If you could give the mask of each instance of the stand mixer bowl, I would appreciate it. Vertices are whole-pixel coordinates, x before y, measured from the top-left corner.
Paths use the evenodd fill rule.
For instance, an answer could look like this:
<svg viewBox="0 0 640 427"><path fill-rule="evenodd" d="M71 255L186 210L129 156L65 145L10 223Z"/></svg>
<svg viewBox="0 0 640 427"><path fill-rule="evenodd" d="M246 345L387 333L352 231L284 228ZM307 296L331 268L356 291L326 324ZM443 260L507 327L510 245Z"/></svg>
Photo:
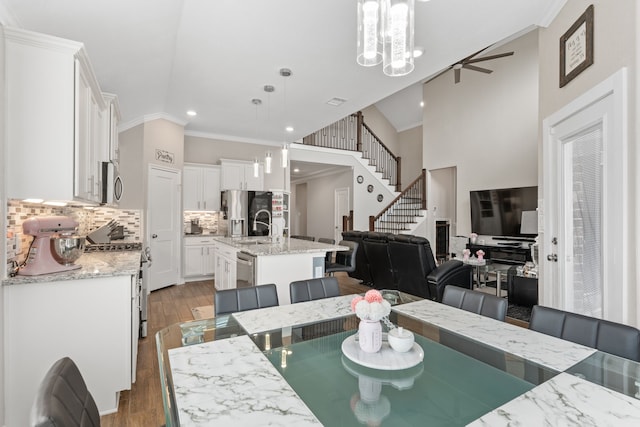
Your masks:
<svg viewBox="0 0 640 427"><path fill-rule="evenodd" d="M71 265L81 256L84 250L85 241L85 237L75 236L71 235L69 236L59 235L50 237L51 252L55 260L64 265Z"/></svg>

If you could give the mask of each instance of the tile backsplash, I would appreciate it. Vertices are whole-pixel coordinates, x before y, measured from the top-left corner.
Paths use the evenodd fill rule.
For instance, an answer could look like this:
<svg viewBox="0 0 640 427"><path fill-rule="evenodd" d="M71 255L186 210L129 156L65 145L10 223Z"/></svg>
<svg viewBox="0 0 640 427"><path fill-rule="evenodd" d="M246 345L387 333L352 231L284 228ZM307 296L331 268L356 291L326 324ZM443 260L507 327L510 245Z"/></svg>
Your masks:
<svg viewBox="0 0 640 427"><path fill-rule="evenodd" d="M226 221L222 220L222 212L189 211L183 211L183 220L185 228L191 220L199 220L199 225L203 228L203 232L224 234L226 231Z"/></svg>
<svg viewBox="0 0 640 427"><path fill-rule="evenodd" d="M31 217L38 216L61 215L73 218L79 224L77 234L83 236L112 220L117 221L123 228L125 239L129 241L143 241L142 215L140 210L124 210L102 207L88 209L81 206L56 207L39 204L26 203L19 200L9 200L7 204L7 214L6 247L8 264L14 262L21 263L26 256L32 237L23 233L22 226L23 221Z"/></svg>

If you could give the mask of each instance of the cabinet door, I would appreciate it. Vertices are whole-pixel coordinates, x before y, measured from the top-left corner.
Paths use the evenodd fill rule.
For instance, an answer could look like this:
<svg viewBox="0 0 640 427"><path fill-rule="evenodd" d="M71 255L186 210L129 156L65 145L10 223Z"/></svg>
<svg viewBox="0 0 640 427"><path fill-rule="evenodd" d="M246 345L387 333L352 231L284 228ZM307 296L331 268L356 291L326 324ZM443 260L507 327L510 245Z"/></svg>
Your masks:
<svg viewBox="0 0 640 427"><path fill-rule="evenodd" d="M90 170L91 160L91 91L89 83L84 75L81 71L77 59L75 71L76 75L75 122L74 167L74 197L82 199L89 200L93 189Z"/></svg>
<svg viewBox="0 0 640 427"><path fill-rule="evenodd" d="M223 288L224 264L224 258L220 254L216 245L214 253L215 270L214 274L215 278L214 281L214 285L216 290L221 290L225 288Z"/></svg>
<svg viewBox="0 0 640 427"><path fill-rule="evenodd" d="M221 181L220 185L222 190L246 190L245 186L244 177L244 165L240 164L230 163L224 163L221 167Z"/></svg>
<svg viewBox="0 0 640 427"><path fill-rule="evenodd" d="M203 275L203 262L205 251L206 251L205 246L185 246L184 255L185 253L184 262L184 277L192 276L196 276Z"/></svg>
<svg viewBox="0 0 640 427"><path fill-rule="evenodd" d="M183 210L201 210L202 200L201 202L202 187L201 172L200 168L188 166L185 166L183 170Z"/></svg>
<svg viewBox="0 0 640 427"><path fill-rule="evenodd" d="M227 259L228 264L227 269L227 279L226 284L228 289L235 288L237 287L237 263L235 257L233 260L229 259Z"/></svg>
<svg viewBox="0 0 640 427"><path fill-rule="evenodd" d="M216 261L215 256L215 247L212 245L208 245L203 247L203 275L214 275L216 271L215 270L215 265Z"/></svg>
<svg viewBox="0 0 640 427"><path fill-rule="evenodd" d="M259 165L259 172L258 177L255 177L253 164L244 165L244 169L245 189L251 191L264 191L264 169L263 165Z"/></svg>
<svg viewBox="0 0 640 427"><path fill-rule="evenodd" d="M206 167L202 169L202 188L203 210L216 211L220 210L220 169L216 167Z"/></svg>

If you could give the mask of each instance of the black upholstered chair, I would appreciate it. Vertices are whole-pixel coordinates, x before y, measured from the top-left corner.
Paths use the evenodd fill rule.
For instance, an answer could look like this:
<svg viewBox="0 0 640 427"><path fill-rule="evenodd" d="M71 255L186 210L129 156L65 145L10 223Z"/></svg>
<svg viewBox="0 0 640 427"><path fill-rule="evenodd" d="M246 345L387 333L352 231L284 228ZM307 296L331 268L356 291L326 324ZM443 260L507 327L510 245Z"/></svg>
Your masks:
<svg viewBox="0 0 640 427"><path fill-rule="evenodd" d="M570 341L608 353L635 361L640 362L640 331L634 327L552 308L537 305L533 307L529 327L532 330Z"/></svg>
<svg viewBox="0 0 640 427"><path fill-rule="evenodd" d="M226 314L279 305L277 293L277 289L275 284L266 284L251 287L221 290L214 293L214 308L216 316Z"/></svg>
<svg viewBox="0 0 640 427"><path fill-rule="evenodd" d="M339 286L336 278L332 277L324 277L318 278L291 282L290 285L290 295L291 303L295 303L320 299L337 296L341 295L340 294Z"/></svg>
<svg viewBox="0 0 640 427"><path fill-rule="evenodd" d="M369 232L363 239L364 250L369 263L369 268L374 288L379 289L397 289L397 285L395 281L393 269L389 252L389 237L394 235L390 233L385 233Z"/></svg>
<svg viewBox="0 0 640 427"><path fill-rule="evenodd" d="M444 292L442 303L451 306L467 311L493 318L497 320L504 321L507 313L508 304L506 299L476 291L465 289L455 286L446 286Z"/></svg>
<svg viewBox="0 0 640 427"><path fill-rule="evenodd" d="M350 241L342 240L339 245L351 248L347 251L339 251L336 255L336 262L331 262L325 265L325 272L331 275L336 272L343 272L350 273L355 271L357 252L359 248L358 243Z"/></svg>
<svg viewBox="0 0 640 427"><path fill-rule="evenodd" d="M356 258L356 267L354 271L349 273L350 277L360 280L365 285L372 285L372 280L371 273L370 273L368 260L364 250L363 239L369 232L358 231L353 230L342 232L343 240L352 241L358 243L360 249L357 253Z"/></svg>
<svg viewBox="0 0 640 427"><path fill-rule="evenodd" d="M325 257L325 268L329 263L333 262L333 258L334 252L332 251L327 251ZM335 240L333 239L327 238L323 238L321 237L316 240L320 243L331 244L331 245L335 244Z"/></svg>
<svg viewBox="0 0 640 427"><path fill-rule="evenodd" d="M42 381L37 392L32 408L30 426L35 427L95 427L100 426L100 418L98 409L92 396L87 388L84 380L76 364L67 356L55 362L48 371Z"/></svg>

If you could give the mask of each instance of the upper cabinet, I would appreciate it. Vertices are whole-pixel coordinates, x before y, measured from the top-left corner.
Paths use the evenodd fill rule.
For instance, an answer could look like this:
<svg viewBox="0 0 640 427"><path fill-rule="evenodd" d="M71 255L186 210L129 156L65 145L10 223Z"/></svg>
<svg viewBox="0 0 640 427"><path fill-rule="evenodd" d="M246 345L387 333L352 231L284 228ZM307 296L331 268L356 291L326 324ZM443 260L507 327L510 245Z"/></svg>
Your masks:
<svg viewBox="0 0 640 427"><path fill-rule="evenodd" d="M216 211L220 210L220 191L221 169L219 166L207 165L196 165L190 164L183 167L183 210L188 211Z"/></svg>
<svg viewBox="0 0 640 427"><path fill-rule="evenodd" d="M103 97L108 107L108 122L107 126L108 156L109 160L118 168L119 164L119 150L118 129L118 125L121 117L117 95L107 93L103 93Z"/></svg>
<svg viewBox="0 0 640 427"><path fill-rule="evenodd" d="M264 170L263 165L259 165L258 177L255 176L253 163L244 161L221 159L221 190L239 190L260 191L264 191Z"/></svg>
<svg viewBox="0 0 640 427"><path fill-rule="evenodd" d="M109 160L109 120L110 114L82 44L50 36L17 29L5 28L6 101L7 161L7 196L15 199L74 200L92 203L100 203L101 185L101 162Z"/></svg>

